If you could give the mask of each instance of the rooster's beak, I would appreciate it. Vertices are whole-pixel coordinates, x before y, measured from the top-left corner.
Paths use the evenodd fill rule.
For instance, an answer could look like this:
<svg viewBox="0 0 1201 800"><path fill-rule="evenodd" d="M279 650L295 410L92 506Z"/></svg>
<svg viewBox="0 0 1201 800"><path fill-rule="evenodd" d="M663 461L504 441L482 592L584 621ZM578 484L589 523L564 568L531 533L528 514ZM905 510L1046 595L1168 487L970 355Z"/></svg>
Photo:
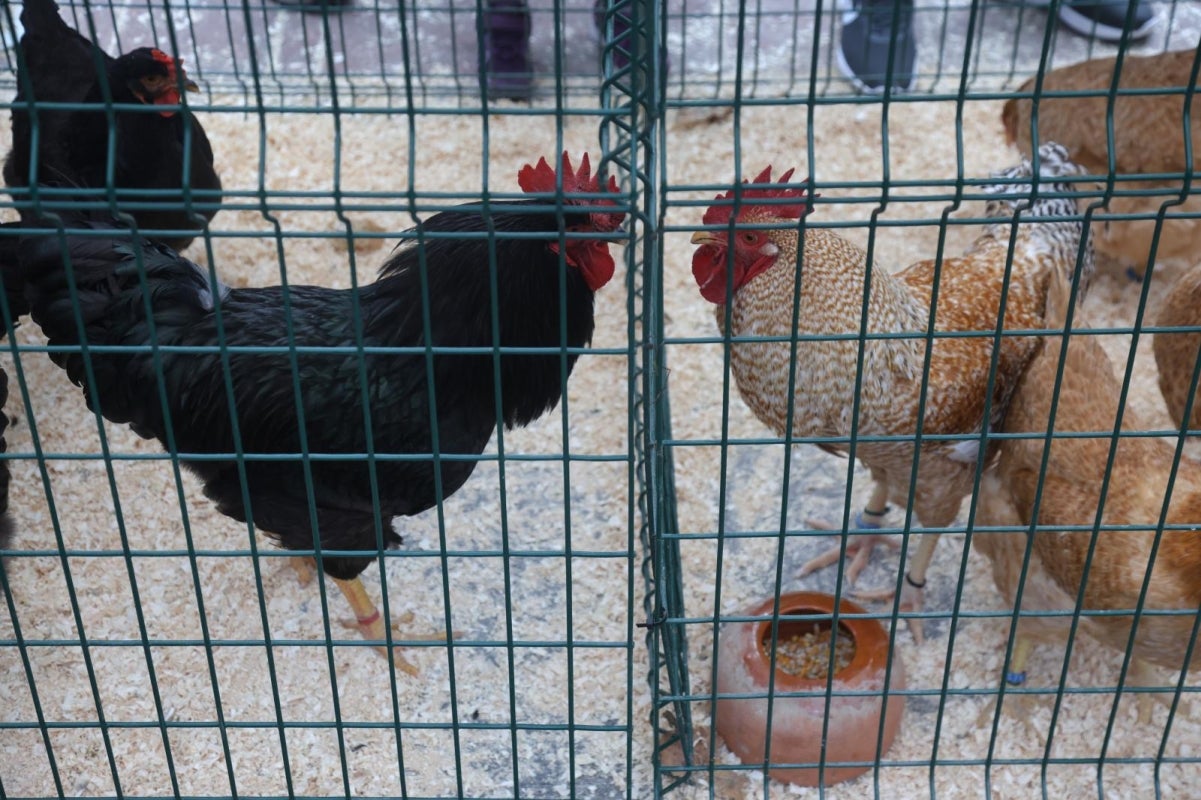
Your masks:
<svg viewBox="0 0 1201 800"><path fill-rule="evenodd" d="M721 243L715 231L696 231L692 236L690 240L692 244L697 245L705 244L712 245L717 245Z"/></svg>
<svg viewBox="0 0 1201 800"><path fill-rule="evenodd" d="M196 92L200 91L200 88L196 82L190 79L186 79L184 82L184 88L189 92Z"/></svg>

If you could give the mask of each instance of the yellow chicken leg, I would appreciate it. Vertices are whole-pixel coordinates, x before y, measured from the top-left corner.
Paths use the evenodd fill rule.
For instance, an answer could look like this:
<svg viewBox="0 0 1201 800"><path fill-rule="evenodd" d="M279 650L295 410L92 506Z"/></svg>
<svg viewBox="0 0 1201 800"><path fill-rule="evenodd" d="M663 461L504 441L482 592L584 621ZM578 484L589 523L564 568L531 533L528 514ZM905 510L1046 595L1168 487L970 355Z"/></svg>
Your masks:
<svg viewBox="0 0 1201 800"><path fill-rule="evenodd" d="M380 611L368 595L360 579L343 580L332 578L349 603L355 615L354 619L340 619L339 624L343 627L359 631L363 638L370 640L386 640L386 630ZM312 557L296 557L289 560L289 564L296 572L301 586L309 586L316 575L316 566ZM396 638L436 641L445 641L445 634L422 634L416 635L398 630L397 626L411 622L413 615L407 612L394 618L392 629ZM416 667L399 654L400 648L393 646L390 656L393 666L412 676L419 675ZM386 644L380 644L375 647L384 657L389 657Z"/></svg>
<svg viewBox="0 0 1201 800"><path fill-rule="evenodd" d="M344 580L333 578L334 582L339 588L354 612L354 620L342 620L342 627L353 628L363 635L363 639L387 639L387 630L384 626L382 614L368 595L368 590L364 589L362 580L355 578ZM413 676L418 674L417 668L404 657L400 655L400 647L393 647L390 657L393 666ZM381 644L374 647L385 658L389 657L387 644ZM431 634L430 637L415 637L421 639L447 639L443 635ZM396 622L406 622L412 619L412 615L400 616ZM405 638L415 638L407 634Z"/></svg>

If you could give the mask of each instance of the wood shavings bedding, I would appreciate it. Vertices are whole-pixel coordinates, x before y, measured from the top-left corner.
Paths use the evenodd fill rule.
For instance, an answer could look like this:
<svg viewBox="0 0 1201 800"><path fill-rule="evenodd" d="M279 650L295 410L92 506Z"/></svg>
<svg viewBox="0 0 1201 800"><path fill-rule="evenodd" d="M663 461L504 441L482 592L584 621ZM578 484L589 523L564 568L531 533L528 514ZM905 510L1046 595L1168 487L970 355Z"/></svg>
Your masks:
<svg viewBox="0 0 1201 800"><path fill-rule="evenodd" d="M931 779L938 797L982 797L986 771L994 797L1027 797L1040 790L1053 695L1036 700L1030 730L1012 717L1003 718L994 742L990 727L978 727L975 719L999 681L1009 624L982 557L969 553L957 624L943 618L926 622L928 643L919 649L903 631L897 639L913 696L888 762L979 760L971 766L885 767L878 778L884 796L929 796ZM738 440L771 438L731 388L724 508L719 505L722 478L719 447L677 447L680 529L687 534L712 534L724 512L722 585L714 587L719 547L716 537L686 540L682 545L688 617L739 614L773 592L782 513L791 531L813 516L839 523L846 502L848 462L803 445L792 452L790 481L784 483L784 445L743 443ZM1112 687L1109 692L1065 696L1049 753L1054 758L1090 759L1092 764L1048 766L1045 776L1050 796L1095 797L1098 758L1154 759L1162 739L1166 752L1189 752L1201 730L1191 705L1184 705L1165 734L1165 713L1157 713L1151 726L1136 726L1132 698L1123 696L1108 747L1100 752L1122 657L1083 637L1076 643L1067 687ZM748 177L770 163L777 173L796 165L798 177L809 169L803 107L743 109L737 132L732 119L712 124L698 137L691 128L668 130L668 179L671 184L730 181L736 151ZM878 188L840 188L838 184L883 180L881 107L865 105L815 107L813 175L823 199L808 222L863 224L880 204ZM864 248L871 240L878 267L895 270L938 252L940 215L949 211L943 252L955 256L977 235L978 224L955 224L979 215L982 205L914 200L918 196L951 193L947 184L894 189L875 229L852 227L838 231ZM947 135L955 126L953 103L893 104L888 118L890 181L952 182L957 178L956 152ZM722 349L716 344L684 343L667 348L674 405L673 437L683 442L722 438ZM699 299L689 268L688 233L666 233L669 339L716 336L711 306ZM1019 154L1002 143L999 102L971 101L964 108L963 178L979 178L1018 161ZM1099 276L1082 308L1090 327L1129 328L1135 319L1141 286L1105 273ZM949 615L955 604L965 537L944 535L931 568L924 610ZM1134 364L1129 403L1157 430L1171 427L1157 388L1150 336L1141 337ZM797 580L798 567L829 544L829 536L788 536L782 558L781 591L804 589L836 590L835 569ZM1141 796L1154 792L1154 771L1148 763L1107 764L1101 772L1106 795ZM765 796L761 771L719 772L713 783L680 793L686 798ZM712 630L710 625L690 626L690 666L695 694L710 692ZM1063 653L1040 647L1031 666L1032 686L1055 691ZM1183 762L1161 769L1161 788L1169 795L1185 797L1200 768ZM859 579L865 588L895 584L899 562L894 555L878 559ZM1146 304L1150 315L1183 265L1157 267ZM830 798L861 798L874 790L870 774L825 792ZM1102 339L1117 368L1125 368L1132 337L1113 334ZM861 509L871 484L865 469L853 467L850 512ZM669 206L667 225L696 225L704 208ZM767 797L817 797L819 792L769 782ZM693 705L698 736L709 737L708 702ZM716 763L738 764L720 745L715 751ZM946 676L948 689L981 692L940 698ZM672 199L707 200L713 195L698 193ZM873 604L868 610L887 615L890 605ZM906 220L926 220L919 226L888 226ZM894 509L889 524L900 524L902 512ZM698 161L713 171L698 176Z"/></svg>
<svg viewBox="0 0 1201 800"><path fill-rule="evenodd" d="M6 411L18 418L9 451L30 454L29 414L49 457L46 470L81 616L107 721L141 725L109 729L122 792L157 796L172 786L158 717L199 726L168 729L167 740L180 793L194 795L260 794L456 796L482 796L640 798L652 795L649 665L642 632L641 554L628 527L635 488L629 485L628 300L620 279L598 294L594 346L621 352L582 356L568 386L569 452L608 460L570 461L564 482L562 410L504 438L505 454L548 459L504 461L505 513L511 557L502 557L500 465L485 460L465 487L444 505L446 559L435 512L399 522L406 545L386 561L387 596L393 612L412 611L414 630L436 630L449 621L464 637L454 651L454 690L446 646L414 648L419 678L397 678L336 622L348 610L332 587L300 586L281 553L259 537L257 573L247 529L215 512L186 472L177 484L169 459L118 460L111 467L125 527L118 527L95 421L63 374L40 353L19 354L32 405L24 410L16 390ZM233 112L204 115L225 185L237 194L216 219L214 236L187 252L237 287L276 284L284 266L288 282L345 286L369 279L413 217L404 194L410 189L478 195L482 187L485 119L417 114L410 164L409 117L349 114L341 119L341 156L335 181L332 119L327 115L266 115L265 190L319 192L322 196L260 200L258 117ZM919 651L904 633L897 638L914 696L890 762L993 758L992 766L886 767L878 777L884 795L949 797L980 797L987 771L995 797L1028 797L1038 786L1046 739L1005 718L996 737L973 724L984 697L939 694L946 674L952 689L994 690L1007 628L1004 618L928 622L929 643ZM784 504L791 529L808 515L838 521L846 500L848 463L802 446L791 455L792 481L784 487L782 445L730 444L724 499L727 531L776 531ZM723 117L704 125L667 121L667 178L671 185L730 182L736 149L749 174L767 164L806 172L806 127L801 106L744 108L739 131ZM66 791L91 796L115 792L84 659L78 646L28 647L34 687L47 720L85 724L49 734ZM739 612L772 590L779 538L727 538L720 586L715 584L718 541L702 537L682 544L687 612L700 617ZM819 184L881 180L881 122L876 106L822 106L814 111L814 175ZM894 104L889 123L891 180L952 180L957 176L951 103ZM669 346L674 436L683 442L721 436L721 347L694 343ZM22 635L34 643L79 637L65 574L57 555L11 558L8 574ZM511 192L518 167L561 149L549 116L495 116L487 120L489 190ZM876 228L876 261L890 270L935 253L945 202L913 201L936 190L896 190L881 221L935 220L920 226ZM716 531L721 482L719 447L676 448L679 515L683 532ZM665 300L671 337L712 336L712 315L690 278L688 233L665 233ZM0 778L9 797L55 793L40 732L8 729L0 740ZM51 552L59 546L37 463L24 458L13 463L17 547ZM1113 699L1106 693L1065 697L1051 756L1094 758ZM1001 143L996 102L970 102L965 110L964 176L983 176L1018 159ZM17 650L0 648L0 721L35 720L31 690ZM926 610L951 611L964 537L946 536L932 567ZM1139 288L1102 278L1086 306L1096 325L1129 325ZM875 190L824 187L815 220L863 223L878 203ZM1124 699L1107 756L1154 756L1164 718L1140 730ZM1120 658L1086 640L1077 644L1068 686L1111 686ZM679 790L675 797L736 799L764 792L760 772L730 772ZM796 581L796 568L830 540L821 536L786 540L781 587L834 589L833 570ZM1138 350L1132 401L1155 424L1166 424L1146 338ZM1049 795L1079 798L1096 794L1096 766L1052 765L1045 771ZM962 609L998 612L1004 609L979 558L968 555ZM1139 796L1151 790L1150 765L1107 764L1101 777L1107 795ZM690 625L690 688L702 696L711 684L711 626ZM595 116L563 119L562 148L597 155ZM1185 712L1167 735L1166 755L1193 757L1201 727ZM1158 777L1166 795L1187 796L1198 777L1196 763L1162 766ZM117 454L161 455L158 445L106 424L109 447ZM730 438L768 437L735 395L729 402ZM1059 671L1059 655L1043 647L1032 659L1033 686L1049 686ZM161 703L154 700L129 578L135 578ZM895 555L864 572L865 587L895 581ZM667 225L696 225L702 210L680 206L669 196ZM960 252L977 227L951 224L946 230L946 252ZM860 797L871 791L871 776L828 790L831 798ZM329 196L340 190L356 237L353 251ZM817 792L771 783L768 797L817 797ZM693 716L707 753L708 703L697 702ZM867 476L854 470L852 510L867 493ZM1112 336L1106 345L1123 364L1129 337ZM624 725L634 729L628 794ZM325 610L333 637L350 641L327 656ZM20 345L41 343L35 325L17 331ZM1151 307L1174 271L1153 276ZM1050 714L1043 700L1031 717L1045 732ZM715 763L736 763L722 745L713 743ZM866 245L869 229L857 226L844 235ZM14 637L13 619L3 614L0 638ZM373 566L364 579L378 593L380 572ZM230 726L224 735L213 726L218 710ZM202 639L216 640L210 669ZM628 614L629 580L634 580L633 621ZM203 555L187 558L188 535ZM148 553L125 559L122 546Z"/></svg>

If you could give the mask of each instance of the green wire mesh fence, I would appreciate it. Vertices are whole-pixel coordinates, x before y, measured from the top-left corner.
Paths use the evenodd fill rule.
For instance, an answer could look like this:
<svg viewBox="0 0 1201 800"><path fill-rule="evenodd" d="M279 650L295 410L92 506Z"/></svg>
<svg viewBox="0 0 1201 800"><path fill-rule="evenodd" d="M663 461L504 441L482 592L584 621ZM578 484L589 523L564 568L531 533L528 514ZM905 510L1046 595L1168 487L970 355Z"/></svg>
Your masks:
<svg viewBox="0 0 1201 800"><path fill-rule="evenodd" d="M827 453L917 436L971 453L970 442L1009 442L1003 416L956 431L874 430L865 419L872 343L916 342L923 353L957 340L987 342L981 415L1010 400L999 352L1041 326L1003 326L996 308L967 327L946 329L925 312L909 327L880 330L868 325L868 283L855 285L822 332L777 336L721 327L735 320L701 296L692 269L698 231L755 232L764 222L737 216L755 197L733 193L726 218L702 219L715 198L769 165L806 183L812 210L775 228L837 234L863 249L875 275L930 258L945 281L988 222L980 210L995 173L1022 160L1001 123L1006 100L1055 92L1026 80L1084 60L1199 50L1201 12L1190 2L1156 2L1150 35L1108 43L1058 24L1065 3L919 2L911 10L918 55L914 91L858 95L839 72L836 47L849 7L814 0L529 2L529 98L515 102L489 90L486 3L360 2L299 10L269 2L84 2L61 5L63 19L112 55L153 44L178 56L202 91L187 98L210 136L222 184L220 212L184 254L231 286L365 286L413 224L459 204L519 199L518 169L566 151L617 178L616 279L597 293L591 345L549 349L579 359L557 407L525 430L498 432L465 485L422 515L397 519L401 548L376 554L363 576L397 630L420 674L395 673L338 621L347 605L327 576L299 586L281 558L330 552L279 549L216 510L178 455L90 412L31 320L8 329L10 510L16 526L0 585L0 799L59 796L698 797L1192 796L1199 767L1191 674L1141 671L1133 632L1123 646L1103 647L1093 632L1108 615L1182 622L1158 648L1187 664L1201 603L1187 582L1147 572L1147 553L1130 545L1137 603L1101 609L1085 588L1062 589L1057 612L1038 607L1050 563L1024 519L1001 525L980 508L999 457L971 458L971 498L944 527L917 611L885 595L831 613L773 601L789 591L815 590L854 600L854 590L905 589L925 521L898 506L882 522L902 549L873 559L853 583L845 568L800 573L830 542L850 546L873 479L861 464ZM1099 496L1123 497L1124 483L1148 475L1150 517L1126 524L1101 517L1043 521L1086 533L1085 574L1104 591L1113 537L1153 529L1153 545L1188 564L1171 537L1197 521L1167 505L1168 486L1191 487L1191 443L1161 406L1151 345L1189 256L1167 257L1170 237L1196 219L1192 170L1134 169L1158 187L1103 169L1101 181L1069 180L1079 220L1100 240L1119 222L1146 220L1162 264L1135 283L1114 260L1067 315L1114 363L1117 402L1139 426L1111 413L1100 431ZM767 686L718 688L720 667L765 651L728 655L747 623L767 620L767 643L829 632L813 660L837 664L839 642L881 622L886 648L879 682L848 688L822 677L800 689L775 668ZM758 700L760 735L799 701L831 749L797 757L778 737L764 753L737 758L721 716ZM739 393L739 349L781 343L783 416L798 426L788 437L763 426ZM840 383L847 430L802 430L812 352L841 340L859 353ZM1148 152L1178 147L1191 165L1197 60L1142 94L1179 98L1184 109L1137 139ZM868 748L850 757L836 753L838 705L886 695L893 710L852 736ZM821 253L805 247L799 285L772 299L789 330L804 330L806 277L821 281ZM1017 596L1002 598L982 548L988 534L1021 544L1007 565ZM49 209L135 202L119 189L45 190ZM6 47L0 85L16 93L20 5L6 4L0 16ZM962 378L922 359L912 380L925 410ZM1053 646L1025 648L1014 631L1020 618L1069 620ZM1171 442L1126 470L1129 441ZM1114 68L1084 92L1117 106ZM301 358L294 331L283 331L275 356ZM1061 465L1042 458L1036 485L1056 482ZM1014 281L1016 247L989 276ZM1115 112L1099 136L1120 141L1124 116ZM1191 399L1197 385L1195 344L1183 382ZM787 786L789 766L825 788ZM1052 361L1051 397L1073 364ZM455 632L449 644L411 638L440 628ZM1146 720L1136 697L1167 697ZM363 364L371 347L360 339L343 347ZM999 190L1033 203L1019 178ZM4 218L36 198L16 190ZM1069 431L1075 407L1061 402L1055 416ZM546 204L562 211L566 185L550 190ZM905 631L914 616L925 622L922 644ZM1028 208L1012 231L1047 220ZM846 761L868 773L839 784ZM187 201L198 211L214 198L198 190ZM1005 681L1022 660L1027 683ZM421 318L437 313L427 293Z"/></svg>

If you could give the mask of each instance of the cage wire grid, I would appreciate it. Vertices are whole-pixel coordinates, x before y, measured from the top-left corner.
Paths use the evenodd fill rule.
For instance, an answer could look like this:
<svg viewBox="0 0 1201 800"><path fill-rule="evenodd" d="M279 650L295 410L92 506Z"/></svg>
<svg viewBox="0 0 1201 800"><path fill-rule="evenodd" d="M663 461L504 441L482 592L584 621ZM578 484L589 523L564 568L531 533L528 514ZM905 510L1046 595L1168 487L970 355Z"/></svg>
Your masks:
<svg viewBox="0 0 1201 800"><path fill-rule="evenodd" d="M1030 74L1120 50L1061 30L1045 8L999 3L918 3L914 16L920 48L918 92L881 98L855 96L832 65L841 8L824 2L631 2L612 4L598 40L591 4L530 3L538 96L527 106L483 97L475 3L357 3L333 14L300 14L268 3L64 3L62 15L112 53L152 42L169 44L208 93L192 105L210 133L225 186L222 211L188 254L236 285L364 283L412 221L487 192L513 193L516 168L543 155L587 150L622 179L624 280L598 293L596 338L577 363L560 408L527 430L499 434L468 483L435 510L400 524L406 543L365 573L391 613L412 609L421 628L466 626L452 645L414 645L422 676L391 679L381 660L337 627L342 600L327 583L296 588L276 549L215 512L176 458L87 413L30 322L9 331L11 508L19 527L3 581L0 796L12 798L99 794L147 796L675 797L878 796L1189 796L1198 774L1189 675L1161 682L1178 704L1145 727L1133 721L1126 660L1081 634L1062 652L1037 648L1032 729L1001 716L975 726L977 711L1000 690L1014 616L970 546L972 507L944 534L927 587L925 646L915 647L893 605L872 605L909 677L902 735L865 777L822 790L789 789L728 753L711 724L718 632L763 596L800 587L848 593L846 579L834 568L799 580L796 568L830 541L801 520L814 515L838 522L863 504L867 474L802 442L771 436L741 404L729 367L730 338L719 335L688 271L689 239L714 194L767 165L794 166L822 196L806 226L837 228L887 268L962 252L982 223L969 209L983 177L1019 158L1000 138L999 107ZM1183 266L1163 264L1140 286L1103 273L1082 309L1118 369L1125 399L1158 435L1173 430L1156 392L1148 317ZM1161 2L1157 31L1131 54L1197 46L1201 17L1192 3ZM860 585L896 584L896 557L869 566ZM626 43L613 42L612 15L624 9L634 23ZM13 47L0 83L16 89ZM17 8L6 4L0 21L10 33ZM613 61L618 46L633 56L628 69Z"/></svg>

